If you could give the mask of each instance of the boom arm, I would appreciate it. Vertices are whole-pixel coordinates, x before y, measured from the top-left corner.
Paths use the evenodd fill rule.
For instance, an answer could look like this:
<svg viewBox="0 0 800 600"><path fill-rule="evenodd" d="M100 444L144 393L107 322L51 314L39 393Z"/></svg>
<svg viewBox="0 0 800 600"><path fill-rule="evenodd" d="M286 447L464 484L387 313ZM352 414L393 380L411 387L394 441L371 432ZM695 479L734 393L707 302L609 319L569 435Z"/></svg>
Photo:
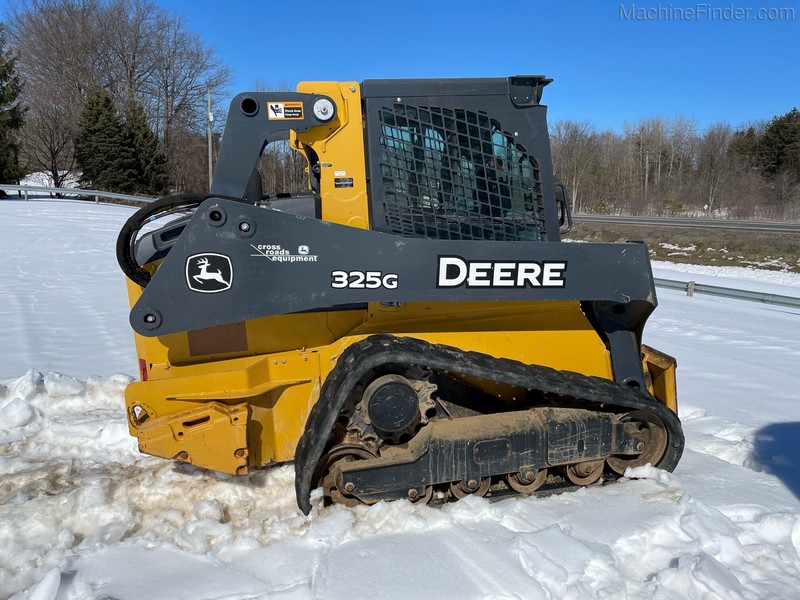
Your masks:
<svg viewBox="0 0 800 600"><path fill-rule="evenodd" d="M335 105L331 98L323 95L288 92L254 92L236 95L231 103L221 143L219 158L210 191L213 195L238 199L244 199L247 184L265 145L273 141L288 138L290 130L304 132L315 126L335 123L337 117Z"/></svg>

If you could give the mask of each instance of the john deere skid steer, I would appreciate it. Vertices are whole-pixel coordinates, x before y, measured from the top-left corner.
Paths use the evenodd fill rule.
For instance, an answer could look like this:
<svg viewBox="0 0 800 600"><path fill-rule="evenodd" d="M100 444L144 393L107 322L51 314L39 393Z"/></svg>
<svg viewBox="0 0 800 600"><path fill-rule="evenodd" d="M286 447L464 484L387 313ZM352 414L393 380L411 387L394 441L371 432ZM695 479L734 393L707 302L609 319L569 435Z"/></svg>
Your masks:
<svg viewBox="0 0 800 600"><path fill-rule="evenodd" d="M657 301L645 244L560 243L560 229L570 225L564 189L554 183L542 91L551 80L539 75L506 78L302 83L294 93L243 93L232 99L210 194L167 196L136 212L121 231L116 252L128 279L141 379L126 391L129 424L142 452L240 476L264 465L295 461L297 503L307 514L311 490L321 485L327 501L351 504L403 498L416 502L476 495L532 492L594 483L646 462L672 471L681 456L684 440L677 414L674 359L641 344L642 330ZM264 197L254 167L267 143L284 139L308 160L308 192ZM143 225L167 214L175 218L143 234Z"/></svg>

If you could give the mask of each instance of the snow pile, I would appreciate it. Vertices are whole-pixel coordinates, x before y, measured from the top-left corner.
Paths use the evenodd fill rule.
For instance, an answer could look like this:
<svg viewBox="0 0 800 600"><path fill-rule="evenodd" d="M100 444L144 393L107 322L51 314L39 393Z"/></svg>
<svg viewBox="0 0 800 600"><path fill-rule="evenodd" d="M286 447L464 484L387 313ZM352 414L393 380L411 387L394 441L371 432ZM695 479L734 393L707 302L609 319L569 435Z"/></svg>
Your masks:
<svg viewBox="0 0 800 600"><path fill-rule="evenodd" d="M686 281L692 280L697 282L720 286L794 296L800 296L800 273L765 270L760 270L755 268L736 266L716 266L696 265L658 261L652 261L653 272L656 277Z"/></svg>
<svg viewBox="0 0 800 600"><path fill-rule="evenodd" d="M668 243L660 243L659 246L666 250L671 250L671 252L668 252L668 256L689 256L691 252L695 252L697 248L694 244L684 247Z"/></svg>
<svg viewBox="0 0 800 600"><path fill-rule="evenodd" d="M124 389L132 379L124 374L82 381L55 373L42 374L32 369L20 378L5 382L0 391L0 527L0 597L30 585L59 565L82 531L95 531L95 535L109 537L98 520L103 515L97 511L97 486L117 476L120 468L133 465L140 458L127 430L124 407L120 403Z"/></svg>
<svg viewBox="0 0 800 600"><path fill-rule="evenodd" d="M139 454L127 430L123 391L131 378L118 372L136 372L122 279L113 263L113 240L129 209L54 201L0 203L0 251L10 266L0 272L0 342L5 352L0 368L0 598L28 599L321 598L550 598L735 599L796 597L800 574L800 408L796 402L797 366L800 355L800 311L659 289L659 307L648 324L645 342L678 357L681 414L688 447L674 475L648 466L629 470L620 482L544 498L468 499L438 507L419 506L403 501L356 507L322 507L318 491L310 516L301 515L294 502L293 469L289 464L234 478ZM754 274L764 279L750 284L797 290L798 284L780 273ZM702 274L719 285L718 272ZM724 272L725 281L736 281L737 273Z"/></svg>
<svg viewBox="0 0 800 600"><path fill-rule="evenodd" d="M54 187L54 181L51 173L41 172L37 172L26 175L20 182L20 185L39 187ZM60 187L65 188L78 188L80 174L69 172ZM65 172L59 172L59 177L64 177Z"/></svg>
<svg viewBox="0 0 800 600"><path fill-rule="evenodd" d="M318 494L314 511L306 518L295 507L292 466L261 470L242 480L139 455L126 429L122 394L129 377L81 380L31 371L5 384L0 406L15 397L25 403L35 417L3 431L0 500L0 598L28 589L27 597L50 598L248 598L252 597L325 598L365 597L380 589L380 598L451 597L455 585L465 598L731 598L785 597L795 589L800 572L797 543L800 532L800 507L774 478L689 451L687 473L674 475L647 466L629 470L619 483L545 498L507 499L494 503L475 497L437 508L400 502L354 507L322 507Z"/></svg>

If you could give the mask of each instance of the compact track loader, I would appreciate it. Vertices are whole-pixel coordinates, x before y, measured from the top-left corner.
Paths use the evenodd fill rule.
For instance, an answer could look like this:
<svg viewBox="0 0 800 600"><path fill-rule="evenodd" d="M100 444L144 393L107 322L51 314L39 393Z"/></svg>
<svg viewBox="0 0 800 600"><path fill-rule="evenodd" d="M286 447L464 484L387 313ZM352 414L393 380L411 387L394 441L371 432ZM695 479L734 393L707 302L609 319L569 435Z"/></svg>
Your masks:
<svg viewBox="0 0 800 600"><path fill-rule="evenodd" d="M538 75L507 78L300 83L297 92L243 93L232 99L210 194L166 196L135 213L120 233L116 252L128 279L141 380L127 387L128 424L142 452L240 476L264 465L295 461L297 505L308 514L311 490L321 485L327 501L351 504L403 498L418 502L475 495L534 492L594 483L647 463L674 470L685 443L677 413L674 359L641 344L642 330L657 301L645 244L560 243L561 230L571 223L563 187L554 183L542 90L551 80ZM268 142L285 140L308 161L308 192L264 197L254 167ZM175 219L144 233L140 230L155 218L175 214Z"/></svg>

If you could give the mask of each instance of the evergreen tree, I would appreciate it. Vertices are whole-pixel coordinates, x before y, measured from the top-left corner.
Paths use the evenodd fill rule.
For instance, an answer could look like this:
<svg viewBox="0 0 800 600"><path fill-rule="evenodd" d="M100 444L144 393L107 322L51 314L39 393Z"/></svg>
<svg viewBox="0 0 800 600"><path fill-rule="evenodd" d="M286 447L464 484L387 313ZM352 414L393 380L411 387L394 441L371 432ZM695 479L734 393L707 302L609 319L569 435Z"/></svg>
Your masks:
<svg viewBox="0 0 800 600"><path fill-rule="evenodd" d="M127 104L125 127L133 148L137 163L136 180L136 192L157 196L165 194L167 188L166 161L165 156L159 150L158 139L149 126L145 113L141 105L132 101Z"/></svg>
<svg viewBox="0 0 800 600"><path fill-rule="evenodd" d="M730 147L730 151L744 160L745 164L751 167L758 167L760 160L760 142L761 138L752 126L745 131L739 131L735 132Z"/></svg>
<svg viewBox="0 0 800 600"><path fill-rule="evenodd" d="M23 88L16 70L16 56L9 50L5 50L5 37L2 24L0 24L0 183L17 183L24 173L19 164L19 145L15 134L23 126L24 111L17 99Z"/></svg>
<svg viewBox="0 0 800 600"><path fill-rule="evenodd" d="M81 186L123 193L133 193L137 187L137 174L138 166L131 135L118 115L111 99L104 89L97 87L90 93L80 117L75 142L75 160L82 171Z"/></svg>
<svg viewBox="0 0 800 600"><path fill-rule="evenodd" d="M759 155L763 171L767 175L776 175L786 170L796 181L800 181L800 112L797 108L793 108L786 114L772 119L761 138L759 145Z"/></svg>

